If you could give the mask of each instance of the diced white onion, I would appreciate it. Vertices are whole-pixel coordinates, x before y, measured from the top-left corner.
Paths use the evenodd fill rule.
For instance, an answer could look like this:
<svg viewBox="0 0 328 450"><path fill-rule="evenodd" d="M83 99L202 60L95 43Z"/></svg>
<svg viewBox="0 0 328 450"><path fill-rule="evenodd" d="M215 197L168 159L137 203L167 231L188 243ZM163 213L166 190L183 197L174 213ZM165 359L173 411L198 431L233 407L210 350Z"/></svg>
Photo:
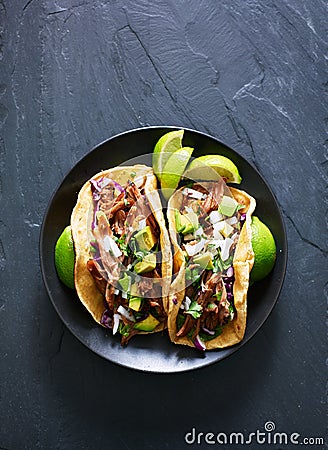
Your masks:
<svg viewBox="0 0 328 450"><path fill-rule="evenodd" d="M103 240L103 245L106 252L108 252L110 249L111 248L110 243L110 237L107 235L106 235Z"/></svg>
<svg viewBox="0 0 328 450"><path fill-rule="evenodd" d="M204 198L204 194L200 192L193 189L188 188L184 188L182 192L183 194L189 196L187 197L194 198L200 200Z"/></svg>
<svg viewBox="0 0 328 450"><path fill-rule="evenodd" d="M113 317L113 335L115 335L118 329L120 321L120 315L118 314L114 314Z"/></svg>
<svg viewBox="0 0 328 450"><path fill-rule="evenodd" d="M194 233L195 236L202 236L204 231L203 232L203 228L201 227L199 227Z"/></svg>
<svg viewBox="0 0 328 450"><path fill-rule="evenodd" d="M107 185L111 183L111 180L109 178L105 177L101 182L100 184L102 189L107 186Z"/></svg>
<svg viewBox="0 0 328 450"><path fill-rule="evenodd" d="M135 320L134 316L130 313L121 305L117 308L117 312L123 316L127 319L131 321L135 321Z"/></svg>
<svg viewBox="0 0 328 450"><path fill-rule="evenodd" d="M218 239L222 239L222 235L221 232L224 228L224 221L220 221L213 224L213 238L217 240Z"/></svg>
<svg viewBox="0 0 328 450"><path fill-rule="evenodd" d="M227 239L223 240L221 245L220 246L221 253L221 257L223 261L227 260L229 258L230 248L234 241L230 238L225 238Z"/></svg>
<svg viewBox="0 0 328 450"><path fill-rule="evenodd" d="M183 303L184 304L184 308L187 312L189 310L191 303L191 299L187 296L186 296Z"/></svg>
<svg viewBox="0 0 328 450"><path fill-rule="evenodd" d="M226 223L230 224L228 225L233 225L237 223L238 221L237 217L235 216L232 217L227 219L226 218Z"/></svg>
<svg viewBox="0 0 328 450"><path fill-rule="evenodd" d="M236 233L235 233L230 237L232 240L236 240L235 239L238 235L237 231Z"/></svg>
<svg viewBox="0 0 328 450"><path fill-rule="evenodd" d="M138 230L139 231L145 228L147 224L146 223L146 219L142 219L139 221Z"/></svg>
<svg viewBox="0 0 328 450"><path fill-rule="evenodd" d="M214 224L224 219L224 216L217 210L213 210L209 215L210 221L213 225Z"/></svg>
<svg viewBox="0 0 328 450"><path fill-rule="evenodd" d="M120 289L115 289L114 291L114 295L118 295L120 291L118 290Z"/></svg>
<svg viewBox="0 0 328 450"><path fill-rule="evenodd" d="M128 297L127 298L127 293L123 291L122 291L121 295L123 299L127 299Z"/></svg>
<svg viewBox="0 0 328 450"><path fill-rule="evenodd" d="M185 244L185 249L188 255L189 256L193 256L200 252L204 247L206 242L206 240L202 238L200 241L195 244Z"/></svg>
<svg viewBox="0 0 328 450"><path fill-rule="evenodd" d="M111 250L114 256L117 257L121 256L122 254L122 253L118 246L112 238L108 235L106 235L103 240L103 244L105 249L107 252Z"/></svg>
<svg viewBox="0 0 328 450"><path fill-rule="evenodd" d="M220 239L210 239L212 240L208 241L208 245L212 245L216 248L220 247L221 244L222 246L222 241L225 240L221 237Z"/></svg>

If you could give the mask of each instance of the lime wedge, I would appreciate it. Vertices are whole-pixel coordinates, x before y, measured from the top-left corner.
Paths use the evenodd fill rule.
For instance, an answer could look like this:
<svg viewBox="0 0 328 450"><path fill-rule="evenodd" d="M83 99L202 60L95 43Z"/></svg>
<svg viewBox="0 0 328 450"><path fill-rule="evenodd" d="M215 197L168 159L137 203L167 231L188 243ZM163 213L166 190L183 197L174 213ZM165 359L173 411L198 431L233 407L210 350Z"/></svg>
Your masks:
<svg viewBox="0 0 328 450"><path fill-rule="evenodd" d="M274 238L269 228L257 217L253 215L251 224L252 232L252 243L255 259L253 267L250 274L250 280L251 282L263 280L272 270L276 259L276 246Z"/></svg>
<svg viewBox="0 0 328 450"><path fill-rule="evenodd" d="M165 165L171 154L178 150L182 148L182 140L184 131L183 129L169 132L165 134L159 139L154 148L153 155L153 170L160 181L162 172Z"/></svg>
<svg viewBox="0 0 328 450"><path fill-rule="evenodd" d="M68 287L74 289L74 276L75 254L72 236L71 230L71 226L67 226L63 231L56 243L55 250L55 264L59 279Z"/></svg>
<svg viewBox="0 0 328 450"><path fill-rule="evenodd" d="M203 180L216 180L218 175L225 179L226 182L239 184L241 182L241 178L238 169L234 163L229 159L221 155L206 155L193 159L193 160L184 174L184 176L194 180L200 179Z"/></svg>
<svg viewBox="0 0 328 450"><path fill-rule="evenodd" d="M180 181L182 175L188 163L193 151L193 148L187 147L183 147L180 149L175 151L168 159L163 169L161 180L161 187L163 195L167 199L171 196L177 187Z"/></svg>

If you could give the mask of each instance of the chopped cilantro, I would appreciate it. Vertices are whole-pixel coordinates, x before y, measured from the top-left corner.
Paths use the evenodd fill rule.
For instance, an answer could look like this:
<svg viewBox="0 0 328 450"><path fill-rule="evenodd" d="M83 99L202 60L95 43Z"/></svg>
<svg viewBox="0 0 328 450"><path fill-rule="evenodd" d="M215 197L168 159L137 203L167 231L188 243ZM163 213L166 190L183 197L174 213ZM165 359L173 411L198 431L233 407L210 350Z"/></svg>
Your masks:
<svg viewBox="0 0 328 450"><path fill-rule="evenodd" d="M98 249L98 245L96 240L91 240L90 243L90 253L91 255L95 255L97 253Z"/></svg>
<svg viewBox="0 0 328 450"><path fill-rule="evenodd" d="M220 254L219 254L214 258L213 263L213 271L214 273L221 272L228 269L232 264L233 260L233 255L230 256L226 261L222 261Z"/></svg>
<svg viewBox="0 0 328 450"><path fill-rule="evenodd" d="M138 261L142 261L144 258L149 252L142 250L138 250L138 251L134 253L134 254Z"/></svg>
<svg viewBox="0 0 328 450"><path fill-rule="evenodd" d="M124 336L128 336L130 332L130 325L126 325L122 322L120 322L118 330L121 335Z"/></svg>
<svg viewBox="0 0 328 450"><path fill-rule="evenodd" d="M222 291L219 292L213 295L213 297L216 297L218 302L219 301L220 301L222 297Z"/></svg>
<svg viewBox="0 0 328 450"><path fill-rule="evenodd" d="M201 273L198 272L198 268L192 269L191 269L188 267L187 266L185 274L186 280L193 282L191 283L196 283L200 281Z"/></svg>
<svg viewBox="0 0 328 450"><path fill-rule="evenodd" d="M223 262L223 269L226 270L232 265L233 261L233 255L231 255L227 260Z"/></svg>
<svg viewBox="0 0 328 450"><path fill-rule="evenodd" d="M137 172L132 171L130 174L130 176L133 180L135 178L137 174L135 173Z"/></svg>
<svg viewBox="0 0 328 450"><path fill-rule="evenodd" d="M126 235L123 235L119 238L115 236L114 235L114 240L118 245L120 249L123 253L125 256L129 256L131 254L131 250L130 248L125 242Z"/></svg>
<svg viewBox="0 0 328 450"><path fill-rule="evenodd" d="M219 254L214 258L213 263L213 273L215 273L222 272L223 268L222 261L220 256Z"/></svg>
<svg viewBox="0 0 328 450"><path fill-rule="evenodd" d="M201 317L201 313L203 308L201 307L203 306L199 305L196 301L192 301L189 308L186 312L186 314L190 314L194 319L197 319Z"/></svg>
<svg viewBox="0 0 328 450"><path fill-rule="evenodd" d="M214 303L210 303L207 305L207 309L212 310L214 310L216 308L216 304Z"/></svg>

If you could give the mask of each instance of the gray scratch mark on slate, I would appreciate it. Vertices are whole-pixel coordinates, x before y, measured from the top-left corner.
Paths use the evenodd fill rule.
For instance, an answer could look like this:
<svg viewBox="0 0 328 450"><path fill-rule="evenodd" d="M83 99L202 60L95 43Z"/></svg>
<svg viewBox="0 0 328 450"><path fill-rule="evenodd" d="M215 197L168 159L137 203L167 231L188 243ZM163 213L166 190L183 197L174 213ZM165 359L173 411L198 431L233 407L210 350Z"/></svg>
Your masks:
<svg viewBox="0 0 328 450"><path fill-rule="evenodd" d="M58 340L58 345L56 351L50 356L49 361L50 362L57 357L60 353L62 349L63 340L65 333L65 328L63 328Z"/></svg>
<svg viewBox="0 0 328 450"><path fill-rule="evenodd" d="M152 66L159 78L164 88L173 102L176 106L179 111L183 113L183 114L193 127L196 128L196 127L191 118L182 107L178 104L177 100L173 94L172 93L165 79L165 78L161 72L158 68L153 58L141 39L137 32L131 25L128 17L126 13L126 15L127 23L126 28L127 26L134 35L143 49Z"/></svg>
<svg viewBox="0 0 328 450"><path fill-rule="evenodd" d="M310 245L318 250L326 257L327 257L328 253L328 251L323 248L309 239L304 237L298 228L297 224L291 216L290 213L289 215L280 203L281 212L282 211L284 215L289 221L295 230L301 240L305 243Z"/></svg>
<svg viewBox="0 0 328 450"><path fill-rule="evenodd" d="M23 8L23 11L27 11L26 10L34 0L29 0L25 5Z"/></svg>

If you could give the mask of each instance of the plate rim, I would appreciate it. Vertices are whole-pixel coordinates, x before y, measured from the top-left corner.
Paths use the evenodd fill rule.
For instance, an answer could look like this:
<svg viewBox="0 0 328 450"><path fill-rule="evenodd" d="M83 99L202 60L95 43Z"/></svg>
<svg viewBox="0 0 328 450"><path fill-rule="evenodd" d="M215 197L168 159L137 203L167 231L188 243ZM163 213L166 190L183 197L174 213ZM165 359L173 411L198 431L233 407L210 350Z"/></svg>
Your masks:
<svg viewBox="0 0 328 450"><path fill-rule="evenodd" d="M187 372L200 369L217 363L236 353L239 349L248 343L258 332L269 318L278 301L284 282L286 274L288 258L288 242L285 222L280 206L274 193L270 185L264 178L255 165L253 161L250 161L233 148L220 139L205 132L182 126L164 125L153 125L149 126L141 127L126 130L101 141L90 149L86 154L79 158L60 180L49 199L44 212L39 237L39 254L42 278L48 295L54 308L60 319L77 340L94 353L107 361L130 370L135 370L146 373L163 373L167 374ZM181 129L217 142L246 162L256 173L268 190L275 203L275 208L278 213L279 218L282 229L282 247L284 251L281 270L282 272L282 277L275 295L274 301L271 302L267 312L260 320L258 325L253 333L244 337L242 341L230 347L223 349L217 349L217 353L223 350L226 350L221 356L210 360L196 358L197 364L193 367L180 367L177 365L173 370L158 370L150 368L133 366L122 362L110 359L96 349L91 347L87 342L72 329L62 316L58 306L52 297L51 290L47 279L45 267L43 251L46 223L47 218L50 212L54 200L58 192L75 169L95 151L114 140L126 135L147 130L161 130L159 129L167 130L166 132ZM82 184L87 181L83 179ZM215 351L208 352L214 354Z"/></svg>

